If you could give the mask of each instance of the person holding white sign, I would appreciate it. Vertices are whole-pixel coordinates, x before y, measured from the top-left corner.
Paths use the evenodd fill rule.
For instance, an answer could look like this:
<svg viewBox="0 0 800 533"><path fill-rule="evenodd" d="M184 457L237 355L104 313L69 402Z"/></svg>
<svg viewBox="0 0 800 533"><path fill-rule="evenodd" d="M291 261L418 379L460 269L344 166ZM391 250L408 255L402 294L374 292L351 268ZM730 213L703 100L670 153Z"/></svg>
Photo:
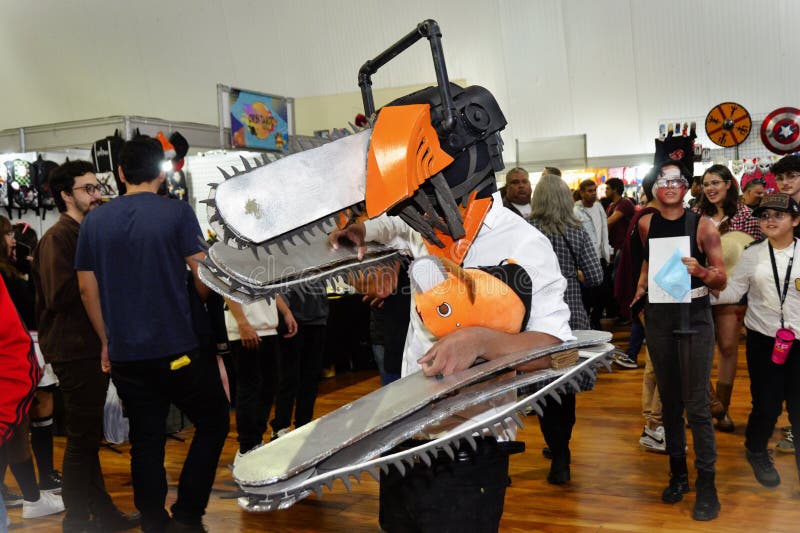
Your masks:
<svg viewBox="0 0 800 533"><path fill-rule="evenodd" d="M643 216L639 221L639 231L644 247L644 260L632 308L645 308L646 338L662 402L667 452L670 457L670 483L661 495L665 503L678 503L689 490L686 456L686 439L683 412L685 408L691 426L698 476L696 484L697 495L692 515L695 520L711 520L717 517L720 509L715 484L716 447L707 386L714 354L714 328L708 294L709 289L725 289L726 279L719 233L710 221L684 208L682 201L689 186L690 173L681 162L666 158L656 161L657 178L653 189L660 203L658 212ZM645 299L649 288L649 302L643 306Z"/></svg>

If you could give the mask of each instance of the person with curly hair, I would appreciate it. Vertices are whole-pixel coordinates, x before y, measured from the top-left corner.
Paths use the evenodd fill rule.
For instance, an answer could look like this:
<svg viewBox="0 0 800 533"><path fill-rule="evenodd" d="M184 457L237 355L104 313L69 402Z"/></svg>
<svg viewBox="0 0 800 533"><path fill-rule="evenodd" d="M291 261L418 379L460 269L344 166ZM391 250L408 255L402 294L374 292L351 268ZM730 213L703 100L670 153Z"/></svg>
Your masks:
<svg viewBox="0 0 800 533"><path fill-rule="evenodd" d="M739 188L731 172L726 166L717 164L709 167L703 175L703 193L696 208L697 212L712 222L722 235L732 232L743 232L755 239L760 239L762 235L758 220L753 216L752 212L744 203L739 201ZM716 426L719 431L732 432L736 428L728 413L738 358L738 342L747 302L743 301L734 304L718 304L713 307L717 345L719 349L718 376L716 392L712 393L711 410L717 421Z"/></svg>

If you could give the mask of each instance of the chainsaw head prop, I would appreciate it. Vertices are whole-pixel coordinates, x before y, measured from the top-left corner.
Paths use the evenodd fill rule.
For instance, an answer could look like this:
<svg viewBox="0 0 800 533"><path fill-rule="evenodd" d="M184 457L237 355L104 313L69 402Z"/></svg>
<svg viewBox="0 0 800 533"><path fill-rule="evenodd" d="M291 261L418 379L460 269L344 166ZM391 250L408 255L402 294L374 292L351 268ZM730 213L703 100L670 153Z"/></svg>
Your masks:
<svg viewBox="0 0 800 533"><path fill-rule="evenodd" d="M401 252L370 242L361 261L355 248L330 249L326 234L351 222L385 214L399 216L422 235L432 252L460 263L491 204L490 194L495 191L493 153L500 154L499 136L494 132L473 130L470 144L452 156L443 148L440 134L435 130L430 103L415 103L383 107L370 128L354 129L353 134L312 149L273 158L265 156L256 161L242 160L242 167L221 172L225 180L213 186L206 202L209 222L221 241L213 245L200 269L200 276L213 290L244 304L288 290L302 291L309 281L339 281L353 285L359 277L373 275L406 259ZM471 109L474 116L478 105L466 97L495 100L482 88L472 87L457 93L464 96L463 110ZM445 146L452 151L463 144L467 127ZM416 101L435 92L423 91L412 95ZM501 117L488 123L501 127L506 121ZM458 123L468 122L461 112Z"/></svg>

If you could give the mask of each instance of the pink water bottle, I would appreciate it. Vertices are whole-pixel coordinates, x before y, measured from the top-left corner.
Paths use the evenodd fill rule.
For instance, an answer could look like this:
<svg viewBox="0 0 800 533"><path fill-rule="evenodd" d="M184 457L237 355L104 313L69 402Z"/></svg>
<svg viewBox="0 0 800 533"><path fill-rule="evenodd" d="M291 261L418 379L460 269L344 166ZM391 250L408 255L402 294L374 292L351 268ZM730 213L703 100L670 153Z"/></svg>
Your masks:
<svg viewBox="0 0 800 533"><path fill-rule="evenodd" d="M776 364L781 365L785 363L793 345L796 336L792 330L785 328L781 328L777 330L775 337L775 341L772 354L772 361Z"/></svg>

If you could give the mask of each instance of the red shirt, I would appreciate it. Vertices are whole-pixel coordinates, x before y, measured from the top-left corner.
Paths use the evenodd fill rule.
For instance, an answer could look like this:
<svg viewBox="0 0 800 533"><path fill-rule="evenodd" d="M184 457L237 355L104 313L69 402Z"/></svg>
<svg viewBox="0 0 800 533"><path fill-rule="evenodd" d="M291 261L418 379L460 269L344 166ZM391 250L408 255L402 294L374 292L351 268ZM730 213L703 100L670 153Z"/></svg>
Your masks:
<svg viewBox="0 0 800 533"><path fill-rule="evenodd" d="M632 201L626 197L622 197L620 200L609 205L606 214L609 219L614 212L622 212L622 217L614 225L609 227L609 240L610 244L614 250L618 250L622 248L626 239L628 226L635 212L635 207Z"/></svg>

